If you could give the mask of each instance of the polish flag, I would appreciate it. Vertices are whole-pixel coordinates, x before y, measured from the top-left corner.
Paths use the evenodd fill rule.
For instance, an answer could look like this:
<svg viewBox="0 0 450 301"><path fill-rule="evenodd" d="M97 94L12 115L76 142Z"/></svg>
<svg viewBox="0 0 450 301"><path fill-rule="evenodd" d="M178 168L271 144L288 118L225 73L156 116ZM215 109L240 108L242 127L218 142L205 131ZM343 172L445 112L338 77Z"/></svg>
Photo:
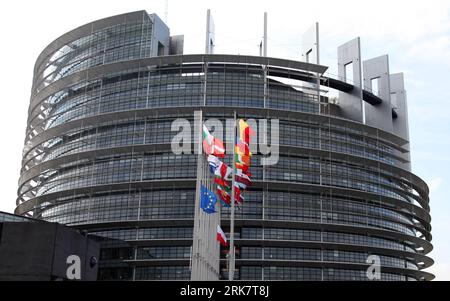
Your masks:
<svg viewBox="0 0 450 301"><path fill-rule="evenodd" d="M223 247L228 247L227 239L225 234L219 225L217 227L217 239Z"/></svg>

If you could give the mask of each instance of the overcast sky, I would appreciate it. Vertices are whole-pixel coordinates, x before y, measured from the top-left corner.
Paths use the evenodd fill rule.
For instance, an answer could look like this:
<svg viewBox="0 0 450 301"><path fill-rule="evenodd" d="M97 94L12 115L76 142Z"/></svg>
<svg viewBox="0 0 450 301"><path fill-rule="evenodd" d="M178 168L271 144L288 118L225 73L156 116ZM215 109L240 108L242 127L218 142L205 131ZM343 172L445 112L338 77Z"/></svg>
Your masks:
<svg viewBox="0 0 450 301"><path fill-rule="evenodd" d="M268 36L268 55L281 58L300 59L301 34L317 20L320 24L321 48L321 63L330 67L330 73L337 74L336 47L357 36L361 36L363 60L389 53L391 73L404 72L408 97L413 172L424 179L431 187L431 201L434 251L430 255L437 262L429 271L435 273L438 280L450 280L450 197L450 79L450 0L415 1L389 0L365 1L340 0L302 1L247 1L242 0L202 1L168 0L168 23L172 35L185 34L185 53L200 53L204 51L205 15L207 7L212 10L216 28L216 53L259 55L258 45L263 33L263 12L267 10L269 19ZM0 211L13 212L15 205L17 182L19 176L34 62L45 46L64 33L91 21L117 14L144 9L165 19L165 0L96 1L92 0L62 1L49 0L29 1L0 1L0 31L2 39L0 50L0 86L3 108L0 120L1 138Z"/></svg>

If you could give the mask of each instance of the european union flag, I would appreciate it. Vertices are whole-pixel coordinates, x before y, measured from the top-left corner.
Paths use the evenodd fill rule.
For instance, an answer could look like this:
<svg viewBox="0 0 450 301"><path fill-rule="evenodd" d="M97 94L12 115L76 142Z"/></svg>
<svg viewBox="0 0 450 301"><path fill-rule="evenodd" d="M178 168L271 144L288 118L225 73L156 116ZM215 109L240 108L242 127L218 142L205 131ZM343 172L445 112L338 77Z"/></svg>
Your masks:
<svg viewBox="0 0 450 301"><path fill-rule="evenodd" d="M200 206L203 211L208 214L212 214L216 212L215 209L215 205L217 201L217 199L213 192L212 192L202 185L201 188L200 198L201 198Z"/></svg>

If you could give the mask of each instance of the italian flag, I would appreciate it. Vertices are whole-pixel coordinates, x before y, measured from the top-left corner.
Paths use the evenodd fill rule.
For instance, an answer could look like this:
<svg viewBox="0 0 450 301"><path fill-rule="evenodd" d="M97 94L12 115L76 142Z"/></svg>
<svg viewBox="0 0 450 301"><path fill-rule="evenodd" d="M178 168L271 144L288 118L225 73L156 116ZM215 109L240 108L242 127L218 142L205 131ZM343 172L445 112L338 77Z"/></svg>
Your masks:
<svg viewBox="0 0 450 301"><path fill-rule="evenodd" d="M227 247L228 247L227 239L225 234L219 225L217 227L217 241L219 241L222 246Z"/></svg>
<svg viewBox="0 0 450 301"><path fill-rule="evenodd" d="M203 148L205 153L209 155L214 155L221 158L224 158L225 150L223 142L219 139L218 139L211 135L209 131L205 125L203 125L203 131L202 135L203 141Z"/></svg>

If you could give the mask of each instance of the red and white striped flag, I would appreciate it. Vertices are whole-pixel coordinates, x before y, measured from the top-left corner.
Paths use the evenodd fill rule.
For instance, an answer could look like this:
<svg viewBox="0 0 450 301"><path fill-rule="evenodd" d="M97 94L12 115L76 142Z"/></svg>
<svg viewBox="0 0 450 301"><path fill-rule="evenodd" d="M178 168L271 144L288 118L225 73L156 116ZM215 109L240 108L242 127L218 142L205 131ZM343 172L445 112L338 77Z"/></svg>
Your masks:
<svg viewBox="0 0 450 301"><path fill-rule="evenodd" d="M225 234L219 225L217 227L217 239L223 247L228 247L227 239Z"/></svg>

